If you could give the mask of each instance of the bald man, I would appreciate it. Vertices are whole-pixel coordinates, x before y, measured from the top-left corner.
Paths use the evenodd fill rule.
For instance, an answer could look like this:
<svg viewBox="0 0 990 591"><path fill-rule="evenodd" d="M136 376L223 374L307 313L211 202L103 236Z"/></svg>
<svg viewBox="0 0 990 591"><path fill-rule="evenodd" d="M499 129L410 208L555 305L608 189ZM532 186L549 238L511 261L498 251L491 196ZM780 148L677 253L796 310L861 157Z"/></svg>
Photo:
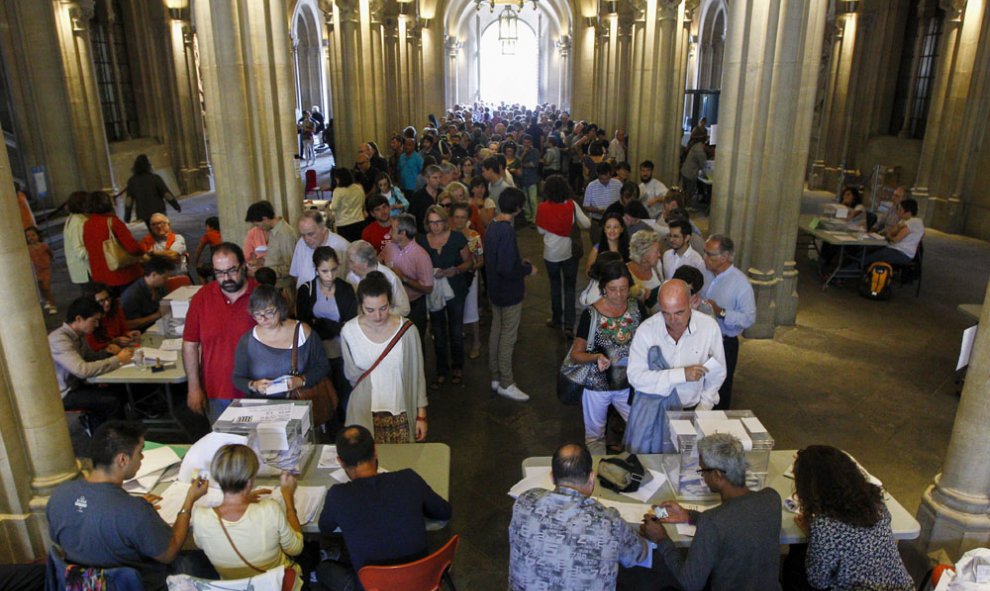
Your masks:
<svg viewBox="0 0 990 591"><path fill-rule="evenodd" d="M665 418L667 410L693 409L710 410L718 403L720 387L726 376L725 359L720 328L712 317L699 313L692 313L690 288L683 280L671 279L662 285L658 296L660 312L643 322L636 332L630 348L628 372L629 383L636 391L625 434L625 446L630 453L662 453L665 446L670 447Z"/></svg>

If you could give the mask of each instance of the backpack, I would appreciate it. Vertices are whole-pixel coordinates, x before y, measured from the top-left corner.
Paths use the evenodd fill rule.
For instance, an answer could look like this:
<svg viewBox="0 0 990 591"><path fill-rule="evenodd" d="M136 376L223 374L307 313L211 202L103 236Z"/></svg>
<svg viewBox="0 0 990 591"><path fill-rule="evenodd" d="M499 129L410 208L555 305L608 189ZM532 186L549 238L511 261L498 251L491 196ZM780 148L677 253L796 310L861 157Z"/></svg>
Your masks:
<svg viewBox="0 0 990 591"><path fill-rule="evenodd" d="M886 300L891 297L894 269L888 262L873 262L867 269L861 282L859 291L860 295L868 299L881 300Z"/></svg>

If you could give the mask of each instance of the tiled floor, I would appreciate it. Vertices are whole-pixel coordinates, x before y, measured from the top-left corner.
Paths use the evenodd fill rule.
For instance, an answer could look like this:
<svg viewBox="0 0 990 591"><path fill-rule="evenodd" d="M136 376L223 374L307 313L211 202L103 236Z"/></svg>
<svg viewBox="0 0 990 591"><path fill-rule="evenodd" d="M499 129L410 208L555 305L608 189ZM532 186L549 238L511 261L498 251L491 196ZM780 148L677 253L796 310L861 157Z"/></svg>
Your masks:
<svg viewBox="0 0 990 591"><path fill-rule="evenodd" d="M813 265L804 253L798 253L800 307L796 326L779 328L773 340L743 341L736 378L734 407L754 410L775 438L777 449L793 449L817 442L846 448L884 482L889 491L913 513L921 494L938 471L947 447L958 398L954 372L961 331L971 324L955 310L959 303L982 303L990 269L990 243L929 231L921 296L915 299L913 287L896 290L892 301L876 302L860 298L851 287L822 290ZM482 317L483 357L466 363L464 384L430 391L430 439L452 446L451 495L455 516L447 529L431 536L435 548L454 532L462 535L454 572L459 588L471 590L504 589L508 562L507 528L513 503L505 492L520 476L520 462L527 456L548 455L562 442L580 440L583 432L580 408L559 405L554 394L556 373L568 345L560 334L543 326L549 312L549 288L541 261L539 274L529 280L516 361L517 383L534 398L526 405L508 401L489 392L487 365L487 314ZM182 213L173 217L174 225L194 245L202 231L202 218L216 212L213 196L207 194L184 199ZM543 247L535 230L523 229L519 233L524 255L539 263ZM804 198L805 210L814 210L823 197L808 193ZM61 309L76 292L70 288L57 290ZM64 288L68 280L63 274L55 280Z"/></svg>

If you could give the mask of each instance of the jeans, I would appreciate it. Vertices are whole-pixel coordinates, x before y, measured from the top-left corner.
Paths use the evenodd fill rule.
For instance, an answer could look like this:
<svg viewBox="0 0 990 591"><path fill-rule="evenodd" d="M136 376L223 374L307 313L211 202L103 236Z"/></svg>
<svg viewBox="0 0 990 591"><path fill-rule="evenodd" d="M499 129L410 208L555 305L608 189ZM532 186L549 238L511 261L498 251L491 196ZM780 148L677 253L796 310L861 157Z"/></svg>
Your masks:
<svg viewBox="0 0 990 591"><path fill-rule="evenodd" d="M333 561L323 561L316 568L316 575L318 583L325 589L332 591L355 591L360 589L357 576L353 568L348 565Z"/></svg>
<svg viewBox="0 0 990 591"><path fill-rule="evenodd" d="M903 266L911 263L912 258L901 251L889 247L885 247L866 256L864 262L864 269L874 262L886 262L896 266Z"/></svg>
<svg viewBox="0 0 990 591"><path fill-rule="evenodd" d="M574 330L576 313L575 296L578 261L574 256L567 260L559 262L545 261L550 284L552 318L552 322L558 326L563 322L564 328ZM561 295L563 287L563 301Z"/></svg>
<svg viewBox="0 0 990 591"><path fill-rule="evenodd" d="M436 358L436 376L446 376L449 372L451 366L455 371L464 368L463 319L465 296L461 295L448 300L444 308L437 312L430 312L430 319L434 340L434 346ZM448 339L450 344L450 359L448 364Z"/></svg>
<svg viewBox="0 0 990 591"><path fill-rule="evenodd" d="M70 391L62 400L63 406L66 410L78 410L85 411L90 418L90 426L95 431L97 427L107 420L125 418L123 401L124 397L123 393L112 387L87 386Z"/></svg>
<svg viewBox="0 0 990 591"><path fill-rule="evenodd" d="M537 206L538 204L538 191L539 183L535 183L523 188L523 191L526 195L526 199L524 203L524 213L526 221L530 223L535 223Z"/></svg>
<svg viewBox="0 0 990 591"><path fill-rule="evenodd" d="M715 405L714 410L727 410L730 408L733 384L733 378L737 363L739 351L739 341L738 337L723 337L723 344L726 362L726 377L722 385L719 390L719 403Z"/></svg>
<svg viewBox="0 0 990 591"><path fill-rule="evenodd" d="M414 325L419 333L421 342L425 342L428 315L426 301L426 296L420 296L419 298L410 301L410 311L408 318Z"/></svg>
<svg viewBox="0 0 990 591"><path fill-rule="evenodd" d="M492 379L498 381L501 387L506 388L514 383L512 364L512 359L521 319L522 303L509 306L502 306L492 305L492 322L489 343L489 367Z"/></svg>

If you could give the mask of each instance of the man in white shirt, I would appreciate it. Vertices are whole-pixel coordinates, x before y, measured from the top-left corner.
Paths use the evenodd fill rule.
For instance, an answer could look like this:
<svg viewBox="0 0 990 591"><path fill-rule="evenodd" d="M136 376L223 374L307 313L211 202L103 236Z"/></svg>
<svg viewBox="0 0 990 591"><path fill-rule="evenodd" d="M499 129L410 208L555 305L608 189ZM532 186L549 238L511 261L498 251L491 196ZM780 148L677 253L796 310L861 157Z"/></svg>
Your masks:
<svg viewBox="0 0 990 591"><path fill-rule="evenodd" d="M688 220L676 219L669 224L669 232L667 239L670 247L663 255L663 267L665 279L670 280L680 266L687 265L697 268L704 275L706 284L710 278L710 274L706 269L702 255L692 248L690 240L693 232L691 224Z"/></svg>
<svg viewBox="0 0 990 591"><path fill-rule="evenodd" d="M624 130L620 128L616 130L614 136L609 145L608 152L608 158L617 164L626 160L625 140L626 140Z"/></svg>
<svg viewBox="0 0 990 591"><path fill-rule="evenodd" d="M645 160L640 165L640 182L639 186L640 194L640 199L646 207L652 218L656 219L663 211L664 198L668 192L668 188L660 181L653 178L654 164L651 160Z"/></svg>
<svg viewBox="0 0 990 591"><path fill-rule="evenodd" d="M695 407L699 410L711 410L720 398L718 392L726 374L721 332L715 320L704 314L693 314L690 302L690 289L684 281L672 280L664 283L659 293L660 312L640 324L631 344L627 374L630 385L637 390L630 412L625 435L626 449L632 453L662 453L665 441L669 440L665 417L666 411Z"/></svg>
<svg viewBox="0 0 990 591"><path fill-rule="evenodd" d="M346 257L350 271L345 275L347 281L353 285L356 290L360 282L372 271L380 271L388 281L391 287L392 297L392 308L395 313L403 317L409 317L411 307L407 292L403 285L401 280L392 269L383 264L379 264L377 252L371 244L363 240L352 242L347 248Z"/></svg>
<svg viewBox="0 0 990 591"><path fill-rule="evenodd" d="M289 271L290 276L295 278L297 288L310 281L317 275L312 260L314 250L320 246L329 246L336 251L341 267L346 267L346 253L349 242L341 236L332 232L326 227L323 215L318 210L305 210L298 223L300 237L295 247ZM339 272L342 276L346 271L342 268Z"/></svg>

